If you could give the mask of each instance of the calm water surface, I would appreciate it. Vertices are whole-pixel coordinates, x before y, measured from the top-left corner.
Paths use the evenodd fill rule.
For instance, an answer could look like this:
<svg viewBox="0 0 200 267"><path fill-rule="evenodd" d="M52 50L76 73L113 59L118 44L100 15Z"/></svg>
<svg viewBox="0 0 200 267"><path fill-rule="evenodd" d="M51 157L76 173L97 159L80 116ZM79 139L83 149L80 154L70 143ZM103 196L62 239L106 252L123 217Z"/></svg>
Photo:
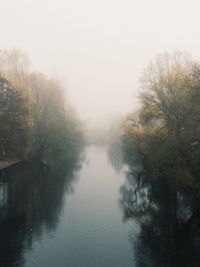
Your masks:
<svg viewBox="0 0 200 267"><path fill-rule="evenodd" d="M134 266L133 250L129 239L130 233L134 225L127 222L122 223L122 212L119 206L119 200L120 196L119 189L125 180L125 169L117 172L109 159L106 148L94 147L90 147L86 149L86 157L79 170L72 170L68 175L67 180L62 174L57 177L50 173L45 176L40 167L38 171L34 166L19 167L6 174L11 185L2 187L2 193L4 190L4 207L1 208L2 214L1 230L0 234L5 243L1 245L1 266L50 267L109 267L113 266L118 267L125 267ZM12 181L14 180L13 173L19 173L15 180L22 179L23 184L23 188L19 187L19 183ZM15 193L12 190L14 187Z"/></svg>

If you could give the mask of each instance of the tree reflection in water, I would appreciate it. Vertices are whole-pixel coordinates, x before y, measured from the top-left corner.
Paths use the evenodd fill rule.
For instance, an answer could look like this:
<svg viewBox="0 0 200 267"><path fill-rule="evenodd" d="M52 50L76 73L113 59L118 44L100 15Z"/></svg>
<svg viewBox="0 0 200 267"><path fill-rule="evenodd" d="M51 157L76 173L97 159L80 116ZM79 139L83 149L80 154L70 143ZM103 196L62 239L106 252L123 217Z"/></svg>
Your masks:
<svg viewBox="0 0 200 267"><path fill-rule="evenodd" d="M133 219L139 226L139 233L133 232L130 237L132 243L135 256L135 262L136 266L141 267L151 266L152 267L162 267L167 266L186 267L191 266L195 267L200 266L200 200L198 195L191 194L191 192L183 192L170 185L164 177L161 179L151 179L150 174L142 170L140 166L132 165L129 172L127 172L125 184L120 189L121 196L120 203L123 213L124 221Z"/></svg>
<svg viewBox="0 0 200 267"><path fill-rule="evenodd" d="M0 194L3 200L0 209L0 236L1 240L0 245L0 266L23 266L24 262L23 253L28 250L31 249L34 239L39 239L44 231L53 232L57 225L62 208L64 193L73 191L72 184L76 176L74 171L80 168L81 157L79 153L75 153L71 158L62 162L65 164L59 164L58 159L55 159L53 168L46 166L40 162L34 161L19 163L5 170L0 173L2 181Z"/></svg>
<svg viewBox="0 0 200 267"><path fill-rule="evenodd" d="M109 143L107 154L108 154L108 158L114 169L118 174L122 169L123 165L123 159L122 146L120 140L114 140L110 145Z"/></svg>

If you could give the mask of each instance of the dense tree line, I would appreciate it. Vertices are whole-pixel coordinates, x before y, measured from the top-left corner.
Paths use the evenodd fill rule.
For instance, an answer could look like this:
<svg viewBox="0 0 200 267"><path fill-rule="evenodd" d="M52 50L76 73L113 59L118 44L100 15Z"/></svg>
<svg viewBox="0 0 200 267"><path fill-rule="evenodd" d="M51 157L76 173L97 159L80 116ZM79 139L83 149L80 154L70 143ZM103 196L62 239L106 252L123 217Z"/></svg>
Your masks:
<svg viewBox="0 0 200 267"><path fill-rule="evenodd" d="M66 157L71 155L65 151L70 151L71 146L81 144L82 140L81 124L77 117L76 113L72 107L66 100L64 96L64 90L61 84L57 80L49 78L42 73L32 71L30 65L28 58L20 51L15 49L13 50L1 50L0 57L0 119L2 127L0 132L1 146L0 156L1 160L8 159L13 160L17 159L22 160L36 157L46 162L50 163L53 155L54 159L58 155L65 154Z"/></svg>
<svg viewBox="0 0 200 267"><path fill-rule="evenodd" d="M166 54L158 56L154 62L146 70L142 79L142 89L140 95L141 107L139 111L134 114L130 115L123 125L126 133L124 137L126 143L131 142L138 149L143 159L143 165L151 169L152 177L157 177L163 173L163 169L168 170L168 180L171 185L183 189L200 190L199 170L200 162L200 69L200 65L196 63L188 56L179 52L172 54Z"/></svg>
<svg viewBox="0 0 200 267"><path fill-rule="evenodd" d="M141 82L141 89L139 98L141 103L139 110L128 116L122 125L125 131L122 137L125 161L130 165L130 171L127 175L127 181L121 189L121 204L123 208L125 220L132 218L141 222L140 236L135 246L139 246L138 251L144 251L150 257L137 257L137 266L192 266L199 266L198 246L200 241L199 229L200 223L200 107L200 64L192 60L190 56L179 52L159 55L144 72Z"/></svg>
<svg viewBox="0 0 200 267"><path fill-rule="evenodd" d="M0 52L0 121L1 125L0 132L0 163L7 161L11 166L0 169L0 235L2 241L0 245L0 266L24 266L24 249L31 249L34 238L40 237L44 230L51 231L56 228L59 218L65 194L73 191L72 183L76 177L75 172L80 169L82 158L83 137L82 132L82 125L73 108L67 101L64 94L64 88L57 80L49 78L42 73L31 71L30 65L26 56L20 50L6 50Z"/></svg>

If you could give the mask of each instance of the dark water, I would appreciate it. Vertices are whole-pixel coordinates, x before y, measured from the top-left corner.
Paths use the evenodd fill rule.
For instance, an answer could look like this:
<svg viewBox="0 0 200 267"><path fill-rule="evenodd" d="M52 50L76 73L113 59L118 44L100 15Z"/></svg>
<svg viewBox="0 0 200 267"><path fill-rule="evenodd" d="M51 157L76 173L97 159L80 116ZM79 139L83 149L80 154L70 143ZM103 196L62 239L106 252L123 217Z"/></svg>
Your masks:
<svg viewBox="0 0 200 267"><path fill-rule="evenodd" d="M139 163L134 160L134 155L129 156L131 164L127 165L123 164L122 157L118 145L110 149L92 146L85 149L84 154L71 151L70 156L61 162L57 157L52 162L51 168L37 161L19 163L0 172L1 181L0 186L0 267L66 267L154 267L200 267L200 203L199 198L173 190L165 181L164 177L149 181L148 177Z"/></svg>
<svg viewBox="0 0 200 267"><path fill-rule="evenodd" d="M0 266L49 267L109 267L113 266L118 267L125 267L134 266L134 255L132 246L130 240L130 233L137 228L133 221L129 222L123 223L123 213L119 204L119 199L121 198L120 187L124 183L126 178L125 169L120 170L122 166L119 157L114 158L111 165L106 148L90 147L85 151L86 157L80 168L80 162L71 163L64 169L60 168L53 171L37 162L21 163L1 173L2 181L5 181L0 185L1 204L0 209L1 213L0 222Z"/></svg>

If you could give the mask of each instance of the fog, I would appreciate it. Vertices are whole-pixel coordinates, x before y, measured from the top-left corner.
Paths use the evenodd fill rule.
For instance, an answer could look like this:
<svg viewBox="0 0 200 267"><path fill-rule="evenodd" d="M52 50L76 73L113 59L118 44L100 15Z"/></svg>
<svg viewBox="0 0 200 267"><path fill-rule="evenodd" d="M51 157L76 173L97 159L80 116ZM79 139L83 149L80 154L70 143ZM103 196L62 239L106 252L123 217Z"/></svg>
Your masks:
<svg viewBox="0 0 200 267"><path fill-rule="evenodd" d="M170 0L166 1L160 0L103 0L99 1L89 0L45 0L41 1L35 0L1 1L0 30L1 34L0 49L16 47L21 49L27 53L35 69L51 74L58 75L66 85L66 93L76 108L82 120L87 121L92 124L104 121L109 116L126 113L135 108L138 88L139 76L150 60L158 53L176 49L190 51L198 60L200 56L200 41L198 37L200 33L199 1Z"/></svg>
<svg viewBox="0 0 200 267"><path fill-rule="evenodd" d="M200 0L35 0L0 0L0 191L0 267L130 267L192 267L200 267L200 79Z"/></svg>

